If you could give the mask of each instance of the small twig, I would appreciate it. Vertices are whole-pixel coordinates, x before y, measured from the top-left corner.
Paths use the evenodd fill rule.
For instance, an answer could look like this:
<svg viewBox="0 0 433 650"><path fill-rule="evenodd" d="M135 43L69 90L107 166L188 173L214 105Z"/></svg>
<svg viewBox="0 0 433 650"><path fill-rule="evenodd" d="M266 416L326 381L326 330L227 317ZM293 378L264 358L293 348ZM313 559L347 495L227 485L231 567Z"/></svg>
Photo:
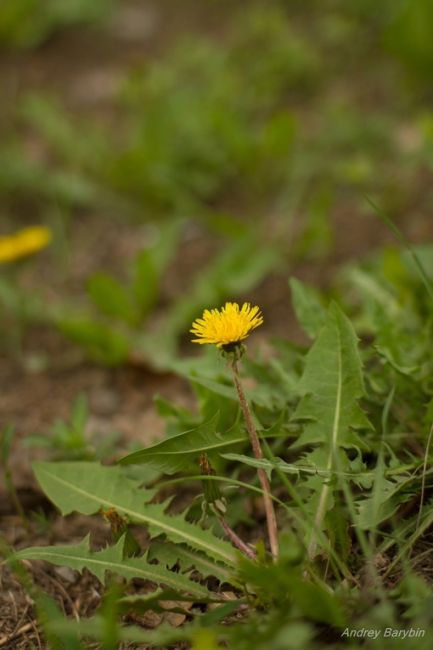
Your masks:
<svg viewBox="0 0 433 650"><path fill-rule="evenodd" d="M433 435L433 423L432 423L429 434L425 451L424 458L422 478L421 491L419 510L416 525L416 529L418 529L420 525L422 513L422 509L424 500L427 468L429 453Z"/></svg>
<svg viewBox="0 0 433 650"><path fill-rule="evenodd" d="M32 629L33 629L33 623L27 623L17 630L11 634L0 637L0 647L7 645L9 642L24 634Z"/></svg>
<svg viewBox="0 0 433 650"><path fill-rule="evenodd" d="M15 597L12 591L9 588L8 592L10 600L14 609L14 618L18 618L18 612ZM20 618L18 623L16 627L19 627L24 619L26 615L28 607L27 607L24 613L23 617Z"/></svg>
<svg viewBox="0 0 433 650"><path fill-rule="evenodd" d="M235 546L251 560L256 560L257 556L254 550L249 547L233 530L221 515L219 515L218 519L227 536Z"/></svg>
<svg viewBox="0 0 433 650"><path fill-rule="evenodd" d="M53 577L48 573L44 572L44 576L55 586L62 595L64 599L64 601L62 599L62 606L65 616L66 614L64 603L65 601L69 604L72 613L74 617L77 621L80 621L80 617L78 612L72 599L65 588L60 581Z"/></svg>
<svg viewBox="0 0 433 650"><path fill-rule="evenodd" d="M16 633L17 630L22 626L23 622L27 616L29 606L27 605L17 622L14 629L11 633L12 634ZM16 614L15 613L16 617L18 613L16 609L16 605L15 600L12 596L11 592L9 590L9 594L14 603L14 607Z"/></svg>
<svg viewBox="0 0 433 650"><path fill-rule="evenodd" d="M263 468L257 468L257 474L259 479L264 493L263 498L266 516L269 541L272 554L274 559L278 558L279 553L278 532L275 512L271 495L270 484L266 472ZM240 404L244 417L252 448L254 455L257 460L261 460L264 458L260 442L245 395L240 378L237 361L233 359L231 366L233 373L234 381Z"/></svg>
<svg viewBox="0 0 433 650"><path fill-rule="evenodd" d="M31 623L32 627L36 636L36 638L38 645L39 650L42 650L42 645L39 631L37 621L36 622L33 618L31 621Z"/></svg>

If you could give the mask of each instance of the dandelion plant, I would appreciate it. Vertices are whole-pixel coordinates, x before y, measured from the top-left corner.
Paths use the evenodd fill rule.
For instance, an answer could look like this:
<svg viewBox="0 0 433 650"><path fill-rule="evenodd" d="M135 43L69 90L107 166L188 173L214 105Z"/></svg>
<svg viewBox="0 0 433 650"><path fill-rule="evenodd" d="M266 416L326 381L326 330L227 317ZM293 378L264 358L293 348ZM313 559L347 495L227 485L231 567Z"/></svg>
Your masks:
<svg viewBox="0 0 433 650"><path fill-rule="evenodd" d="M191 331L197 338L192 341L199 344L213 344L221 349L227 360L233 374L233 378L241 409L243 413L251 445L255 458L259 461L263 459L263 453L260 441L245 394L240 376L238 364L245 351L245 347L242 342L247 338L252 331L263 323L263 317L258 306L251 307L250 303L244 303L241 308L237 303L228 302L220 309L205 310L202 317L194 321ZM257 474L263 489L263 498L266 515L269 543L274 560L278 557L279 552L277 522L271 494L270 484L266 472L263 468L257 468Z"/></svg>

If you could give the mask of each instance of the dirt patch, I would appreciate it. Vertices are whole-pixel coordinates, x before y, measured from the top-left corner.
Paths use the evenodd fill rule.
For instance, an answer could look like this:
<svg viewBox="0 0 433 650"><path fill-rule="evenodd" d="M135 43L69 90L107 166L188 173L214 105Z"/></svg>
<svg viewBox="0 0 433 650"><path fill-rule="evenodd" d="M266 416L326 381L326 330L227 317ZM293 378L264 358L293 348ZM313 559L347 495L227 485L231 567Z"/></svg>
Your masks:
<svg viewBox="0 0 433 650"><path fill-rule="evenodd" d="M56 363L41 372L31 372L9 360L4 360L0 366L0 383L1 387L0 406L3 421L11 424L16 428L15 442L11 459L13 478L18 489L24 489L34 485L30 467L31 460L41 456L41 452L35 453L35 448L27 448L21 443L30 434L47 434L58 418L66 420L70 417L72 404L78 395L84 394L88 400L90 415L86 432L100 438L115 431L120 434L118 446L114 453L117 457L132 444L147 445L161 437L165 429L165 421L157 414L152 401L156 393L184 405L191 404L191 393L186 383L173 375L152 373L144 368L128 366L114 369L103 368L84 361L73 364L65 364L66 357L59 354ZM69 350L66 344L62 351Z"/></svg>

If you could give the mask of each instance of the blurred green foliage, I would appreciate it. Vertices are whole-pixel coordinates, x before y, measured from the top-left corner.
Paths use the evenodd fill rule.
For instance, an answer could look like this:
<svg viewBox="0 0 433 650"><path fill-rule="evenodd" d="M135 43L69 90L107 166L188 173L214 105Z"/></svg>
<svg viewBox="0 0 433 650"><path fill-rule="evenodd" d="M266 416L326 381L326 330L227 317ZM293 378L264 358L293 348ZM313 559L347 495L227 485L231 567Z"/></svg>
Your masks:
<svg viewBox="0 0 433 650"><path fill-rule="evenodd" d="M433 159L432 115L428 100L428 76L432 54L428 33L430 1L385 0L380 6L369 0L298 3L276 0L265 7L253 1L238 11L221 8L223 34L185 33L166 44L158 57L141 55L123 67L105 115L74 111L59 91L22 88L0 123L0 196L7 225L29 217L54 225L57 243L50 264L63 264L65 294L62 300L38 301L20 284L20 273L7 273L0 292L6 326L38 318L52 323L99 361L116 365L136 354L149 358L171 357L181 335L200 308L248 293L294 261L328 260L336 243L335 225L361 218L367 209L363 194L374 195L387 210L398 213L414 204L428 207L433 190L422 180ZM143 223L152 223L169 245L133 250L122 271L94 268L82 282L80 299L69 297L68 264L76 252L69 240L76 220L88 217L99 220L100 227L115 230L119 222L127 222L133 230ZM122 10L122 4L103 0L91 4L77 1L46 3L35 19L35 2L4 2L0 10L0 41L11 46L35 48L66 25L94 21L96 30L104 31L104 18ZM184 295L167 295L170 279L183 273L182 252L187 232L193 231L211 243L212 251L183 285ZM170 232L182 220L183 226L176 242Z"/></svg>
<svg viewBox="0 0 433 650"><path fill-rule="evenodd" d="M385 33L385 43L395 55L406 67L408 71L414 78L428 84L431 78L431 71L433 64L433 45L431 29L433 18L433 6L429 0L400 0L396 5L390 22Z"/></svg>
<svg viewBox="0 0 433 650"><path fill-rule="evenodd" d="M281 264L280 245L271 239L267 243L261 231L250 227L241 226L233 232L231 239L207 264L204 269L198 268L193 275L186 293L175 297L158 317L158 327L156 331L147 325L159 295L159 289L166 271L164 260L169 261L180 252L181 244L182 222L169 222L163 227L157 244L152 249L140 251L132 262L129 282L123 284L109 274L97 273L90 277L87 289L90 301L75 314L67 304L59 305L53 314L53 321L66 336L85 347L89 354L98 361L112 365L116 365L128 360L143 359L155 366L162 368L172 363L181 337L187 332L194 317L209 304L218 304L229 296L236 297L251 290L272 270Z"/></svg>
<svg viewBox="0 0 433 650"><path fill-rule="evenodd" d="M72 403L70 416L68 420L57 419L48 432L43 434L35 433L26 436L24 446L44 448L53 460L93 460L97 458L106 458L113 454L120 435L116 432L105 433L102 437L89 431L89 411L88 404L85 394L80 394Z"/></svg>
<svg viewBox="0 0 433 650"><path fill-rule="evenodd" d="M107 14L113 5L113 0L93 0L89 2L85 0L45 0L41 3L37 0L2 0L0 7L0 43L19 48L32 48L42 43L60 29L86 23L97 23L106 18Z"/></svg>

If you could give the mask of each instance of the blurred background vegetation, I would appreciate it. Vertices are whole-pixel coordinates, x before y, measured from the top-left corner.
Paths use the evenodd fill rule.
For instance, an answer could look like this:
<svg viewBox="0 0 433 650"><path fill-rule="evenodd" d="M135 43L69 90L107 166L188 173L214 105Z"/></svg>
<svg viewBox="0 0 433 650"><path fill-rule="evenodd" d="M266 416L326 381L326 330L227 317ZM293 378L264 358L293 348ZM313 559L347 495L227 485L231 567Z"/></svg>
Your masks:
<svg viewBox="0 0 433 650"><path fill-rule="evenodd" d="M190 323L203 307L217 305L227 299L252 300L262 305L266 322L263 334L287 334L292 324L287 277L292 273L325 287L338 264L362 256L393 238L373 213L366 196L373 198L400 226L412 242L426 241L432 234L433 96L431 84L433 5L430 0L248 0L240 4L226 0L92 0L3 0L0 6L0 29L2 96L0 111L0 235L6 235L28 225L43 224L53 230L52 246L31 259L0 267L1 353L36 371L52 364L62 345L107 365L135 363L169 369L180 346L187 341Z"/></svg>

